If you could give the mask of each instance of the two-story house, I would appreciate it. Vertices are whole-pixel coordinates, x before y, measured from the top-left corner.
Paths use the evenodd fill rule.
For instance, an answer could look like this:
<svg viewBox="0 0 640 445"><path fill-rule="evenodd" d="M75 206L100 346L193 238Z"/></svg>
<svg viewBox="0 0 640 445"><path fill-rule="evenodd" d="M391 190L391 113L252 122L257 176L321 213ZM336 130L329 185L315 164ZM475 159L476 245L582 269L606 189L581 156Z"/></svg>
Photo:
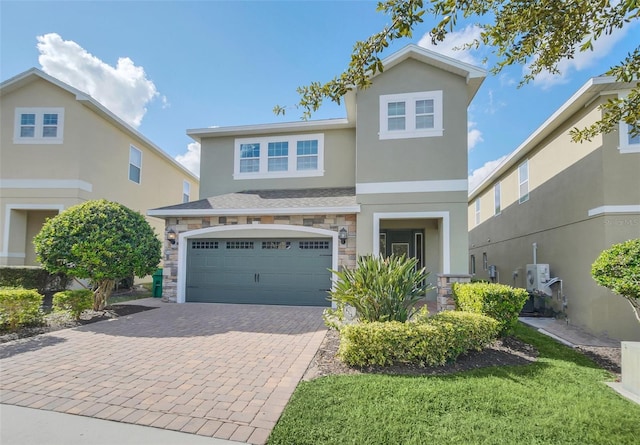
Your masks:
<svg viewBox="0 0 640 445"><path fill-rule="evenodd" d="M478 186L469 195L468 220L470 231L470 268L475 277L531 289L544 296L547 305L567 317L568 322L596 334L624 340L640 340L640 328L627 301L605 288L598 286L591 276L591 265L602 251L616 243L640 237L640 137L631 135L623 122L618 131L597 136L591 142L573 143L569 133L572 128L584 128L603 117L598 106L611 98L625 95L634 84L620 83L609 77L594 77L587 82L516 149ZM534 268L534 264L549 264L548 275L545 266Z"/></svg>
<svg viewBox="0 0 640 445"><path fill-rule="evenodd" d="M411 44L384 60L384 72L376 74L370 88L350 92L345 98L347 118L337 119L188 130L188 134L201 144L201 196L208 197L198 201L151 210L148 215L165 218L167 234L174 244L166 241L164 294L180 302L226 302L305 305L328 305L327 292L332 286L331 268L354 267L357 256L369 254L404 254L415 258L430 272L433 283L437 274L467 274L467 107L485 78L485 71Z"/></svg>
<svg viewBox="0 0 640 445"><path fill-rule="evenodd" d="M0 265L38 265L32 241L46 219L73 205L89 200L103 198L117 202L145 214L148 209L176 202L187 202L199 198L199 179L139 132L123 121L90 96L34 68L0 83ZM160 237L164 232L164 220L152 217L146 217Z"/></svg>

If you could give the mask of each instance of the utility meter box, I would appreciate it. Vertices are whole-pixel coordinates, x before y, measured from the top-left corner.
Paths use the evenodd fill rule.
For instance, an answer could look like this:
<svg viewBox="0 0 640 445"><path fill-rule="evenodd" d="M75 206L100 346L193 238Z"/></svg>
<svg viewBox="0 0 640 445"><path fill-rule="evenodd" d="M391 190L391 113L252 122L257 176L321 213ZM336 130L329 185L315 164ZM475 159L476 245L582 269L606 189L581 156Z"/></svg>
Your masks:
<svg viewBox="0 0 640 445"><path fill-rule="evenodd" d="M526 267L526 287L527 291L550 296L552 295L552 291L550 287L546 285L550 280L550 271L549 264L528 264Z"/></svg>

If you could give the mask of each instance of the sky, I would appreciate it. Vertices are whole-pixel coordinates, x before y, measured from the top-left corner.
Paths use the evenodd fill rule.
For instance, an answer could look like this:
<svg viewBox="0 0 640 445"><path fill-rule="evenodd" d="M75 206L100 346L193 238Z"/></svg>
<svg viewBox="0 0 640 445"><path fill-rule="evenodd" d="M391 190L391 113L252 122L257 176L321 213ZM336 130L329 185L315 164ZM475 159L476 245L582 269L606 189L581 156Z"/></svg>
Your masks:
<svg viewBox="0 0 640 445"><path fill-rule="evenodd" d="M62 1L18 1L0 0L0 82L35 67L89 94L195 173L199 174L199 145L186 135L187 129L294 121L300 120L302 112L293 106L300 100L295 88L314 81L325 82L340 74L347 66L354 43L380 30L391 21L389 17L376 11L376 3L368 0L346 1L291 0L287 1L128 1L124 0ZM469 107L468 124L470 190L514 150L591 77L601 75L633 49L640 40L640 26L635 22L595 42L594 51L577 54L575 58L561 62L561 75L544 74L522 87L517 87L527 67L510 66L497 75L489 74ZM395 41L381 56L388 56L411 42L486 69L495 60L488 47L470 52L455 49L479 35L473 21L460 21L456 31L434 48L427 33L435 23L435 19L425 16L425 22L415 29L413 37ZM344 106L328 102L311 119L346 117ZM277 105L289 107L285 117L274 115L273 108Z"/></svg>

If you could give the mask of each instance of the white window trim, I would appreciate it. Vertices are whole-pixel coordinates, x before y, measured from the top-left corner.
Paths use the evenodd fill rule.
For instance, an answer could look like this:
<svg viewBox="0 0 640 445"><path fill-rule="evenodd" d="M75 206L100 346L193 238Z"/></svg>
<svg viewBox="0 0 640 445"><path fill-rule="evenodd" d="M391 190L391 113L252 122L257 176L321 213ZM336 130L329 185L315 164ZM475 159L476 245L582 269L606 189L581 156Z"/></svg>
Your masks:
<svg viewBox="0 0 640 445"><path fill-rule="evenodd" d="M627 124L624 122L620 122L619 127L619 147L620 153L624 154L633 153L640 153L640 143L636 144L629 144L629 136Z"/></svg>
<svg viewBox="0 0 640 445"><path fill-rule="evenodd" d="M133 145L130 145L129 156L129 158L127 166L127 176L130 182L140 185L142 182L142 172L143 154L142 150L139 149ZM133 165L139 168L140 172L139 182L134 181L131 177L130 172L130 166ZM132 149L138 151L140 154L140 165L138 166L132 163L131 155L131 151Z"/></svg>
<svg viewBox="0 0 640 445"><path fill-rule="evenodd" d="M190 202L190 184L187 180L183 180L183 188L182 192L183 198L183 202L189 202ZM185 201L184 200L184 198L186 194L187 200Z"/></svg>
<svg viewBox="0 0 640 445"><path fill-rule="evenodd" d="M477 198L474 205L475 206L474 211L475 209L475 224L476 226L480 224L481 220L480 218L481 216L481 205L480 200L481 199Z"/></svg>
<svg viewBox="0 0 640 445"><path fill-rule="evenodd" d="M443 91L428 91L426 92L419 92L388 95L381 95L379 99L380 105L379 139L397 139L427 137L437 137L443 135L443 103L442 99L443 95ZM430 129L415 129L415 103L419 100L434 100L434 128ZM388 104L394 102L405 102L405 130L388 130Z"/></svg>
<svg viewBox="0 0 640 445"><path fill-rule="evenodd" d="M319 133L317 134L303 134L247 138L240 138L235 140L234 147L234 172L233 176L234 180L257 179L310 177L324 176L324 134ZM318 140L318 165L316 170L296 170L297 166L297 141ZM288 171L268 171L268 144L271 142L288 142ZM240 148L242 144L252 144L259 143L260 145L259 172L240 173Z"/></svg>
<svg viewBox="0 0 640 445"><path fill-rule="evenodd" d="M518 202L521 204L529 200L530 193L530 189L529 185L530 181L530 176L529 161L528 159L521 163L518 167L518 194L519 198ZM526 165L527 177L526 181L523 181L521 177L521 170L520 170L523 165ZM527 184L527 193L524 195L521 194L521 186L526 182Z"/></svg>
<svg viewBox="0 0 640 445"><path fill-rule="evenodd" d="M64 108L60 107L51 108L39 107L18 107L15 109L14 124L14 133L13 144L63 144L64 116ZM57 134L56 138L37 136L42 134L43 124L43 118L44 114L58 114ZM35 114L35 137L20 137L21 119L21 114Z"/></svg>
<svg viewBox="0 0 640 445"><path fill-rule="evenodd" d="M502 210L501 203L501 183L499 182L494 185L494 216L500 215Z"/></svg>

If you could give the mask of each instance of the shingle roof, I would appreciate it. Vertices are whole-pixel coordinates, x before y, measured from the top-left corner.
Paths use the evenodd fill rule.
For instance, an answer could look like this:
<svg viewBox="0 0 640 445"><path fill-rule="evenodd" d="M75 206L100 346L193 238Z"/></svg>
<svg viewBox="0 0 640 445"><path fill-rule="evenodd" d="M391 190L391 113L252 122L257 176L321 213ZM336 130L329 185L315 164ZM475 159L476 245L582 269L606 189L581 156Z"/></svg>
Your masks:
<svg viewBox="0 0 640 445"><path fill-rule="evenodd" d="M251 190L221 195L186 203L150 210L148 215L157 216L169 216L173 214L185 215L191 211L195 214L209 213L213 215L217 213L227 213L231 211L250 211L258 210L266 214L276 211L285 211L289 209L300 209L343 208L351 213L357 207L355 187L338 188L283 189L269 190Z"/></svg>

